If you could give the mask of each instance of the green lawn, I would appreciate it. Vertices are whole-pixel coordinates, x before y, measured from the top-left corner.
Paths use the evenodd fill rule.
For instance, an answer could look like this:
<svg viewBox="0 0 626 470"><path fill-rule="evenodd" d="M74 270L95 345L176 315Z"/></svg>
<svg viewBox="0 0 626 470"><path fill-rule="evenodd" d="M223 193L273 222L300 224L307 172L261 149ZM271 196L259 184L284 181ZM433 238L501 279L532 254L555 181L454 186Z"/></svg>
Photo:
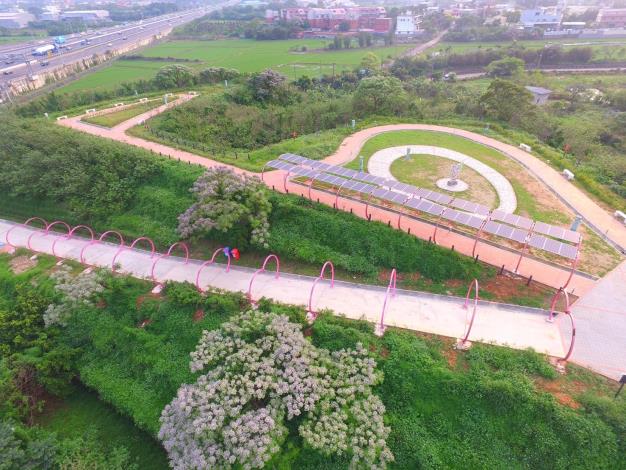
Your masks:
<svg viewBox="0 0 626 470"><path fill-rule="evenodd" d="M143 55L147 57L172 57L180 59L199 59L209 66L232 68L245 72L255 72L271 67L293 78L303 74L316 75L320 73L332 73L332 64L336 64L334 70L351 69L360 63L364 55L371 51L383 60L396 56L412 46L406 45L364 49L355 49L335 51L319 51L330 41L326 40L286 40L274 41L230 40L211 41L172 41L157 45L144 51ZM290 49L306 46L308 52L291 52Z"/></svg>
<svg viewBox="0 0 626 470"><path fill-rule="evenodd" d="M142 79L148 80L154 77L160 68L171 63L165 62L160 62L129 60L120 59L114 62L109 66L89 74L59 89L59 93L65 93L81 91L98 90L102 91L114 89L124 82L130 82Z"/></svg>
<svg viewBox="0 0 626 470"><path fill-rule="evenodd" d="M527 189L519 177L528 175L519 165L496 150L463 138L439 132L419 131L399 131L380 134L367 141L359 153L365 157L365 168L372 154L379 150L390 147L413 144L439 146L463 153L485 163L501 173L510 180L518 199L518 208L516 212L526 215L536 220L542 220L548 222L564 222L570 219L567 215L557 212L551 208L543 207ZM360 166L357 159L346 166L356 169Z"/></svg>
<svg viewBox="0 0 626 470"><path fill-rule="evenodd" d="M137 428L129 418L118 413L111 407L98 399L96 394L80 386L71 396L46 410L37 423L44 428L55 433L62 438L73 438L82 436L90 431L95 433L98 441L108 450L122 446L127 448L132 458L138 465L140 469L168 469L168 464L165 452L158 442L147 433Z"/></svg>
<svg viewBox="0 0 626 470"><path fill-rule="evenodd" d="M100 116L86 117L80 120L85 122L111 128L112 127L145 112L164 104L163 100L159 99L155 99L127 108L117 112L101 115Z"/></svg>

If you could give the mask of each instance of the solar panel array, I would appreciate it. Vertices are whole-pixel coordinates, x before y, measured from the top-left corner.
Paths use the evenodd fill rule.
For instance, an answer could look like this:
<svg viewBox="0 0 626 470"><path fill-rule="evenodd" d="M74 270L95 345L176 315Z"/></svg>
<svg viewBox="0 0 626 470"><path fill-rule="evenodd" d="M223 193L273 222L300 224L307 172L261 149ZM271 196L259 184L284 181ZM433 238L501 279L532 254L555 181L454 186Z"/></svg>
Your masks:
<svg viewBox="0 0 626 470"><path fill-rule="evenodd" d="M476 229L482 228L484 232L511 240L573 260L577 257L578 247L569 243L579 244L580 233L541 222L536 222L522 216L506 213L497 209L492 211L486 206L437 192L347 168L309 159L295 154L283 154L278 159L266 163L269 167L287 171L289 176L311 178L315 181L326 183L339 188L356 192L385 201L406 207ZM570 242L566 243L552 239L556 238ZM542 235L547 235L554 238L548 238Z"/></svg>

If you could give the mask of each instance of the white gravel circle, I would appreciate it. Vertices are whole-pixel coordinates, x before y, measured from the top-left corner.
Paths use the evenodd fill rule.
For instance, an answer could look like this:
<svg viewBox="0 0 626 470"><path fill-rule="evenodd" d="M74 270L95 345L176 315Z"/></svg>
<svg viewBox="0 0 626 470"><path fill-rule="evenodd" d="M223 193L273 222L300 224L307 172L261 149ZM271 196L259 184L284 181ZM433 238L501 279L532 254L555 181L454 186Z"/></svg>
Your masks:
<svg viewBox="0 0 626 470"><path fill-rule="evenodd" d="M473 169L486 179L493 186L497 193L499 200L499 204L498 209L507 213L513 213L517 206L517 202L515 193L508 179L494 169L483 163L467 155L449 149L438 147L422 145L408 145L404 146L392 147L380 150L372 155L368 162L368 170L371 174L391 179L396 179L391 173L390 168L394 161L405 156L408 148L411 154L426 154L444 158L463 163L463 165Z"/></svg>

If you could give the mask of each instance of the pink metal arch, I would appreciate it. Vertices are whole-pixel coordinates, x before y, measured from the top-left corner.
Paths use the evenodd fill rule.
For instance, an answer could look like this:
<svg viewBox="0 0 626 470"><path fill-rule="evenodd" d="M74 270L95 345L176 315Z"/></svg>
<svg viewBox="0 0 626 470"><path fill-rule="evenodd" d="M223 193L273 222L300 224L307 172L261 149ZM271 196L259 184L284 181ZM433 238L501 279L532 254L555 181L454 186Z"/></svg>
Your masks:
<svg viewBox="0 0 626 470"><path fill-rule="evenodd" d="M477 311L478 302L479 298L479 285L477 279L474 279L470 284L467 292L465 302L463 306L464 309L468 309L469 304L470 300L470 295L473 288L474 292L474 296L472 308L472 313L470 321L466 332L464 336L461 340L461 346L466 344L471 332L474 322Z"/></svg>
<svg viewBox="0 0 626 470"><path fill-rule="evenodd" d="M395 297L396 287L397 272L394 267L391 272L390 277L389 283L386 292L385 297L382 308L380 322L378 327L378 331L382 333L385 329L384 318L386 311L390 292L392 297Z"/></svg>
<svg viewBox="0 0 626 470"><path fill-rule="evenodd" d="M253 282L256 276L260 273L265 271L267 263L272 259L274 259L276 264L276 268L275 279L279 279L280 275L280 262L278 256L274 254L269 254L265 259L262 265L253 275L250 280L247 295L248 300L252 303L255 303L252 297L252 288Z"/></svg>
<svg viewBox="0 0 626 470"><path fill-rule="evenodd" d="M401 227L401 220L403 213L401 210L399 210L397 222L397 226L398 230L402 230ZM410 194L401 204L401 206L406 206L406 203L414 197L414 194Z"/></svg>
<svg viewBox="0 0 626 470"><path fill-rule="evenodd" d="M56 220L47 225L43 234L43 237L47 236L50 232L50 230L53 226L58 225L64 225L67 230L67 234L64 234L67 236L71 230L71 227L66 222L58 220ZM29 235L27 242L27 245L30 250L37 251L32 249L31 242L32 237L38 232L34 232ZM54 250L54 241L53 243L53 252Z"/></svg>
<svg viewBox="0 0 626 470"><path fill-rule="evenodd" d="M150 275L153 282L157 282L154 274L155 268L159 260L171 256L173 249L177 246L181 246L185 252L185 264L188 264L189 260L189 250L187 246L184 242L176 242L170 246L166 253L159 256L153 261L151 268Z"/></svg>
<svg viewBox="0 0 626 470"><path fill-rule="evenodd" d="M437 244L436 237L439 226L439 224L443 215L446 211L448 208L449 207L444 207L438 216L437 221L436 219L435 227L434 229L432 239L433 237L433 243Z"/></svg>
<svg viewBox="0 0 626 470"><path fill-rule="evenodd" d="M84 253L87 248L91 246L102 242L106 237L108 235L112 234L118 237L118 238L122 247L125 243L123 236L118 232L113 230L109 230L101 234L99 238L89 243L82 248L80 254L80 259L81 263L86 264L84 260Z"/></svg>
<svg viewBox="0 0 626 470"><path fill-rule="evenodd" d="M138 242L143 241L147 241L150 247L151 259L154 257L155 251L155 245L153 241L148 237L139 237L133 241L129 247L122 245L120 247L114 256L111 263L111 270L115 273L115 262L119 255L127 248L132 250Z"/></svg>
<svg viewBox="0 0 626 470"><path fill-rule="evenodd" d="M562 286L555 294L552 299L550 307L550 312L547 321L552 322L554 319L556 311L556 305L561 295L563 295L565 300L565 307L564 312L567 317L569 317L572 330L572 336L568 350L565 356L560 361L567 362L569 358L570 358L574 348L575 343L576 329L574 320L571 311L571 307L570 303L569 296L566 290Z"/></svg>
<svg viewBox="0 0 626 470"><path fill-rule="evenodd" d="M223 253L224 249L225 248L221 247L216 249L213 254L210 260L204 262L199 268L196 273L195 284L198 291L203 292L199 284L199 280L201 272L208 264L213 264L218 254ZM230 252L227 257L227 266L225 272L228 273L230 269L231 261Z"/></svg>
<svg viewBox="0 0 626 470"><path fill-rule="evenodd" d="M48 222L42 218L38 217L32 217L28 219L22 224L12 226L5 234L5 240L8 245L17 248L17 246L12 244L9 239L9 236L12 231L16 228L21 225L23 227L27 227L31 222L36 221L43 223L44 227L44 231L47 226L48 226ZM30 236L29 239L30 241Z"/></svg>
<svg viewBox="0 0 626 470"><path fill-rule="evenodd" d="M89 226L83 225L78 225L73 227L63 239L64 240L70 240L73 236L75 231L81 228L85 229L89 232L90 238L89 242L93 242L95 237L95 233ZM56 238L52 245L52 252L53 256L57 257L55 249L56 249L56 245L62 238Z"/></svg>
<svg viewBox="0 0 626 470"><path fill-rule="evenodd" d="M582 242L582 235L579 241L579 242L576 247L577 247L577 251L575 259L572 262L572 267L568 278L566 282L562 287L562 289L565 289L569 284L574 274L579 261Z"/></svg>
<svg viewBox="0 0 626 470"><path fill-rule="evenodd" d="M491 218L491 212L485 219L482 223L477 232L475 237L473 246L472 251L472 257L476 257L476 250L478 242L486 224Z"/></svg>
<svg viewBox="0 0 626 470"><path fill-rule="evenodd" d="M340 192L344 185L351 181L352 180L347 180L342 183L342 184L338 186L335 195L335 202L334 204L335 208L339 210L338 201L340 194Z"/></svg>
<svg viewBox="0 0 626 470"><path fill-rule="evenodd" d="M520 252L520 255L516 264L516 266L514 272L517 273L522 260L526 251L528 247L528 244L533 233L536 221L535 223L534 221L524 241L524 244Z"/></svg>
<svg viewBox="0 0 626 470"><path fill-rule="evenodd" d="M333 288L334 286L334 280L335 276L334 267L333 263L330 261L326 261L322 267L319 276L315 279L311 288L308 304L308 313L314 320L319 312L314 311L312 307L312 300L314 291L316 286L319 281L325 279L324 276L326 268L330 266L331 274L331 282L330 287Z"/></svg>

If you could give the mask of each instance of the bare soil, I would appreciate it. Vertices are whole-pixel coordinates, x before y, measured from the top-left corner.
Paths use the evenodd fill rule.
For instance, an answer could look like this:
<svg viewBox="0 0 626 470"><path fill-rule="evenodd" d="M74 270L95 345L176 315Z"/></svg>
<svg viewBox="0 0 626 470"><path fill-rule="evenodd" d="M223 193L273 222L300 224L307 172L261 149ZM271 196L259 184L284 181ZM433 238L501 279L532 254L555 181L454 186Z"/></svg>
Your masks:
<svg viewBox="0 0 626 470"><path fill-rule="evenodd" d="M26 256L18 256L11 259L10 264L11 269L14 274L20 274L29 270L37 265L37 260L32 260Z"/></svg>

